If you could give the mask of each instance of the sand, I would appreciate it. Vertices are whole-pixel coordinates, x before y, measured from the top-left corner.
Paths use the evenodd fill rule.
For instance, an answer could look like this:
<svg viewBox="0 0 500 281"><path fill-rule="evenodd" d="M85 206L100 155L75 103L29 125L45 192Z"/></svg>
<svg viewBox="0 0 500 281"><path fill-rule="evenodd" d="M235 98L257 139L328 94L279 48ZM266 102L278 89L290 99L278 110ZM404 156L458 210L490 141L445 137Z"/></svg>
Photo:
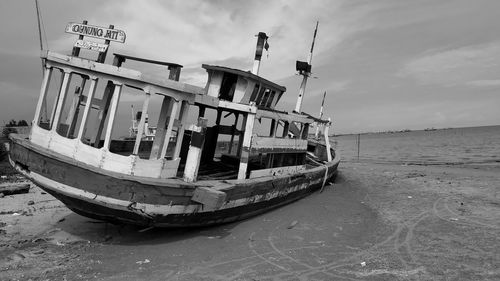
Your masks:
<svg viewBox="0 0 500 281"><path fill-rule="evenodd" d="M317 192L304 199L267 213L241 222L202 229L145 229L129 226L118 226L89 219L73 213L58 201L34 185L28 194L0 197L0 280L500 280L500 168L493 166L411 166L358 163L341 163L339 176L334 184L327 186L322 193ZM12 175L5 180L23 181Z"/></svg>

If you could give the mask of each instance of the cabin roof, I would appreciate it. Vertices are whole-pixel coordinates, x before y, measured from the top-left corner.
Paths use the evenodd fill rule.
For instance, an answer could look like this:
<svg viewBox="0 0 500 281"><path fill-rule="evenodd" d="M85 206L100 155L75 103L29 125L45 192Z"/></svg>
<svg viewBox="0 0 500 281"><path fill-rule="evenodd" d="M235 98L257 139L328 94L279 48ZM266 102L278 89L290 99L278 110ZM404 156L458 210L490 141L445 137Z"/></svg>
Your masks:
<svg viewBox="0 0 500 281"><path fill-rule="evenodd" d="M142 62L155 64L162 65L170 67L178 67L182 68L183 66L179 64L169 62L154 60L138 57L136 57L124 54L114 53L115 56L120 58L125 59L133 60Z"/></svg>
<svg viewBox="0 0 500 281"><path fill-rule="evenodd" d="M286 87L277 84L259 76L254 74L249 71L244 71L237 69L221 66L202 64L202 67L208 70L222 71L223 72L230 73L247 78L249 78L257 81L263 84L265 84L280 91L284 92L286 91Z"/></svg>

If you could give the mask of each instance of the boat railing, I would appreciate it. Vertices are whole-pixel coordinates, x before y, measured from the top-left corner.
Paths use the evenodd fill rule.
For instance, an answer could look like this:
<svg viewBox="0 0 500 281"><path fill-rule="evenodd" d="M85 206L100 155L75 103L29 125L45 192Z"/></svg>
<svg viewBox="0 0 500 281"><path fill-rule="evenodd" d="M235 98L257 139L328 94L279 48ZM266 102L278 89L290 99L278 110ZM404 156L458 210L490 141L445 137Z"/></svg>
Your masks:
<svg viewBox="0 0 500 281"><path fill-rule="evenodd" d="M44 60L44 77L36 110L30 137L32 143L45 149L54 151L63 156L71 158L92 166L113 172L137 176L159 178L175 177L179 164L179 155L183 139L179 136L175 143L168 141L172 135L182 136L187 125L187 114L190 104L194 103L196 95L202 94L204 89L171 80L163 80L145 76L141 72L116 66L99 63L76 57L67 56L47 51L41 56ZM118 113L118 105L124 102L120 99L125 88L134 89L134 98L143 101L142 112L147 113L152 94L162 96L162 102L157 131L148 157L144 159L138 155L143 142L142 137L146 114L141 118L137 135L130 155L123 155L113 152L113 131L119 122ZM49 102L48 94L51 87L54 94L52 111L49 117L46 109ZM50 79L55 73L60 73L59 79ZM75 85L74 93L68 89ZM98 88L102 95L97 97ZM91 122L91 114L95 122Z"/></svg>

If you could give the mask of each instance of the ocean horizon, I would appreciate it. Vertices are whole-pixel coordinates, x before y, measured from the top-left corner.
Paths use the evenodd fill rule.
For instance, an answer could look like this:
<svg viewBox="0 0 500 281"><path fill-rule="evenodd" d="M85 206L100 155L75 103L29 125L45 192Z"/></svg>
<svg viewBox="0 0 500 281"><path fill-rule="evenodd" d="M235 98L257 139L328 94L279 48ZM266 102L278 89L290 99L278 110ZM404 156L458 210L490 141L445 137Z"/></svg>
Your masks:
<svg viewBox="0 0 500 281"><path fill-rule="evenodd" d="M438 129L415 130L409 131L354 134L338 135L332 137L332 145L341 155L343 161L358 161L358 135L359 137L359 161L368 162L422 165L448 165L471 164L500 165L500 125L486 126Z"/></svg>

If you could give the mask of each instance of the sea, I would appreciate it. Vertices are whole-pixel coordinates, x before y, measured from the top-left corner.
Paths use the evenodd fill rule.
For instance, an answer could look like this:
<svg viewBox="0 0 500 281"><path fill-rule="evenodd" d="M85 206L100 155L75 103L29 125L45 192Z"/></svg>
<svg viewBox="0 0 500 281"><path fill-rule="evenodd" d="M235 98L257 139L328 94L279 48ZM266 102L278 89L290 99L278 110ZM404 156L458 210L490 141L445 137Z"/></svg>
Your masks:
<svg viewBox="0 0 500 281"><path fill-rule="evenodd" d="M498 126L490 126L424 130L400 132L372 133L334 136L331 141L332 145L340 153L342 161L353 162L366 162L415 165L452 165L475 164L500 166L500 125Z"/></svg>

